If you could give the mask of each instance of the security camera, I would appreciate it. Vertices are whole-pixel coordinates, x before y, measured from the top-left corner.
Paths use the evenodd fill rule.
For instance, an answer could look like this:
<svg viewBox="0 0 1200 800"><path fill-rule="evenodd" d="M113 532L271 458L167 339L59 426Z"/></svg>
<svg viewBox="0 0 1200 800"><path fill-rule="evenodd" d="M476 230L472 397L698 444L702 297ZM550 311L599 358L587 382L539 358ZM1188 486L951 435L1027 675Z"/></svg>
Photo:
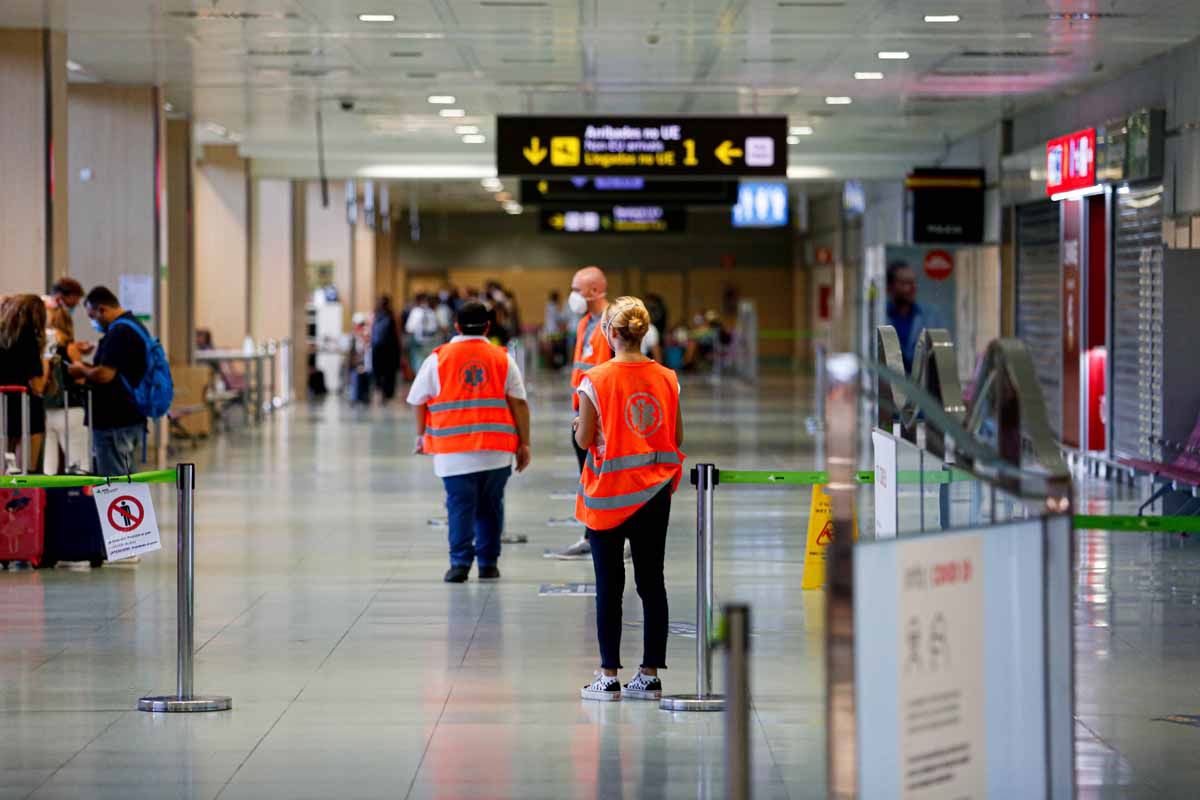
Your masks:
<svg viewBox="0 0 1200 800"><path fill-rule="evenodd" d="M344 111L349 112L353 111L355 107L355 102L354 98L347 97L345 98L340 98L339 101L340 108Z"/></svg>

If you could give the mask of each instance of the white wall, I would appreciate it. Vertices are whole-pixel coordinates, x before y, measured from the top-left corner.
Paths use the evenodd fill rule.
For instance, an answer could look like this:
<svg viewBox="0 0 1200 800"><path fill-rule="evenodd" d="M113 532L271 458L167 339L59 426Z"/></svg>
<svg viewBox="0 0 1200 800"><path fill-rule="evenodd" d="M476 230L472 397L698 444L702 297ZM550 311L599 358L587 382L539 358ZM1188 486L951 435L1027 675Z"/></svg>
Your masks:
<svg viewBox="0 0 1200 800"><path fill-rule="evenodd" d="M335 284L345 310L344 325L348 326L353 302L352 231L346 217L345 184L335 181L329 183L329 208L322 208L320 184L316 182L307 182L306 215L306 263L332 261L334 265Z"/></svg>

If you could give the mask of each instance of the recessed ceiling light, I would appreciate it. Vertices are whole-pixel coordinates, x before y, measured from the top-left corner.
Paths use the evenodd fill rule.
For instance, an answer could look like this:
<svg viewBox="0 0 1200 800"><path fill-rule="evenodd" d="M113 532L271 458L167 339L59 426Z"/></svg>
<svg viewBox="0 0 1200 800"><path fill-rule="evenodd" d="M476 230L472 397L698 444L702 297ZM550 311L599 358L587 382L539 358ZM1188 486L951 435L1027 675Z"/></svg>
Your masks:
<svg viewBox="0 0 1200 800"><path fill-rule="evenodd" d="M478 134L480 131L478 127L474 125L459 125L454 128L455 134L462 135L469 135Z"/></svg>
<svg viewBox="0 0 1200 800"><path fill-rule="evenodd" d="M852 103L852 98L845 96L827 96L824 102L828 105L848 105Z"/></svg>
<svg viewBox="0 0 1200 800"><path fill-rule="evenodd" d="M481 181L481 186L486 190L490 192L497 192L503 190L503 184L498 178L490 177L491 178L486 178Z"/></svg>
<svg viewBox="0 0 1200 800"><path fill-rule="evenodd" d="M857 80L882 80L884 77L883 73L866 71L867 72L855 72L853 77Z"/></svg>
<svg viewBox="0 0 1200 800"><path fill-rule="evenodd" d="M459 118L465 116L465 112L463 109L449 108L439 110L439 115L446 118Z"/></svg>
<svg viewBox="0 0 1200 800"><path fill-rule="evenodd" d="M79 72L83 71L83 67L79 63L69 59L66 63L66 67L68 71L75 72Z"/></svg>
<svg viewBox="0 0 1200 800"><path fill-rule="evenodd" d="M449 95L431 95L426 99L430 104L443 105L450 105L454 104L456 100L455 96Z"/></svg>
<svg viewBox="0 0 1200 800"><path fill-rule="evenodd" d="M924 21L927 23L957 23L961 21L960 15L954 14L942 14L938 15L934 14L924 15Z"/></svg>
<svg viewBox="0 0 1200 800"><path fill-rule="evenodd" d="M793 136L798 136L813 135L814 129L810 126L795 126L790 128L789 134Z"/></svg>
<svg viewBox="0 0 1200 800"><path fill-rule="evenodd" d="M906 60L910 58L910 53L907 51L878 51L878 58L884 60Z"/></svg>
<svg viewBox="0 0 1200 800"><path fill-rule="evenodd" d="M799 144L800 141L800 137L796 135L789 135L786 140L789 145Z"/></svg>
<svg viewBox="0 0 1200 800"><path fill-rule="evenodd" d="M359 168L357 175L370 178L409 179L478 179L495 176L495 166L439 163L404 164L385 163Z"/></svg>
<svg viewBox="0 0 1200 800"><path fill-rule="evenodd" d="M396 18L395 14L381 13L363 13L358 15L359 22L374 23L388 23L395 22Z"/></svg>
<svg viewBox="0 0 1200 800"><path fill-rule="evenodd" d="M511 201L504 204L504 208L505 212L511 215L518 215L522 213L523 209L521 205L515 201Z"/></svg>
<svg viewBox="0 0 1200 800"><path fill-rule="evenodd" d="M479 134L467 134L462 137L462 142L469 144L482 144L486 142L486 136Z"/></svg>

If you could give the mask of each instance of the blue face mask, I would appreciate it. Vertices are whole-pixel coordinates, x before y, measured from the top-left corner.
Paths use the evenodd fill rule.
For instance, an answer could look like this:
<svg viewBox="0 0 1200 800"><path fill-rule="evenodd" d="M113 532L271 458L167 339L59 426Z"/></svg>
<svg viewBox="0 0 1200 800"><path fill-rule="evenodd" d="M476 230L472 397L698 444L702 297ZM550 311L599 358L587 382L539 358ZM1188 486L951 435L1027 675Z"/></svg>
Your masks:
<svg viewBox="0 0 1200 800"><path fill-rule="evenodd" d="M91 319L90 321L93 328L99 333L103 334L107 332L107 327L100 321L95 319Z"/></svg>

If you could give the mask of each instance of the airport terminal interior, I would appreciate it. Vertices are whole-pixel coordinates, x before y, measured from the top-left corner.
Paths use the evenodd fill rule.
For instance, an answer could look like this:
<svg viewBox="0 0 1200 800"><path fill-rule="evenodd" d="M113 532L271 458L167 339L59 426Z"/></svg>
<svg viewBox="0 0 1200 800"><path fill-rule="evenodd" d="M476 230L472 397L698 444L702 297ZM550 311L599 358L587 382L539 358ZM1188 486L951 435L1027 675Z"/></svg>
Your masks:
<svg viewBox="0 0 1200 800"><path fill-rule="evenodd" d="M1200 778L1200 445L1200 96L1200 1L1147 0L0 0L0 798L719 800L830 798L1190 798Z"/></svg>

